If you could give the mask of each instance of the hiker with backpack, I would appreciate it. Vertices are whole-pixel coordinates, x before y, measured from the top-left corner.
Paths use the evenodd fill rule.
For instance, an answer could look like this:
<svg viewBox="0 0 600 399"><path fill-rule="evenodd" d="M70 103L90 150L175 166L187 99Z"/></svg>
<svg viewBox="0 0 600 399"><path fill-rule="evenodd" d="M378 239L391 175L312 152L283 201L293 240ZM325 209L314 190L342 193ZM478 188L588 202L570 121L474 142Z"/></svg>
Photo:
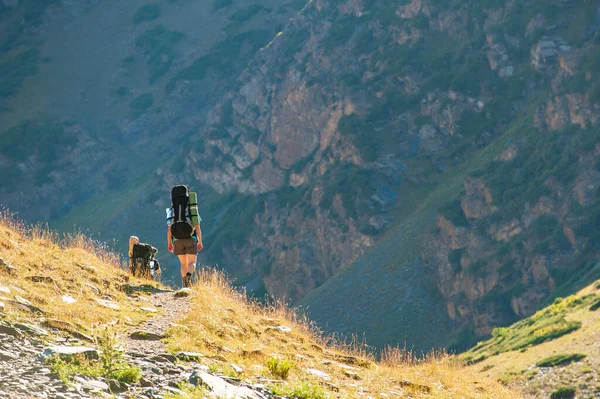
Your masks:
<svg viewBox="0 0 600 399"><path fill-rule="evenodd" d="M203 247L200 226L201 219L198 213L197 196L195 192L189 192L185 185L176 185L171 191L172 206L166 209L168 229L167 233L168 243L168 250L177 256L181 265L180 269L183 285L187 287L191 286L192 280L192 276L195 271L197 254Z"/></svg>
<svg viewBox="0 0 600 399"><path fill-rule="evenodd" d="M158 251L157 249L149 244L141 243L137 236L131 236L129 240L129 252L128 250L130 272L135 276L150 278L154 278L161 274L160 264L154 257Z"/></svg>

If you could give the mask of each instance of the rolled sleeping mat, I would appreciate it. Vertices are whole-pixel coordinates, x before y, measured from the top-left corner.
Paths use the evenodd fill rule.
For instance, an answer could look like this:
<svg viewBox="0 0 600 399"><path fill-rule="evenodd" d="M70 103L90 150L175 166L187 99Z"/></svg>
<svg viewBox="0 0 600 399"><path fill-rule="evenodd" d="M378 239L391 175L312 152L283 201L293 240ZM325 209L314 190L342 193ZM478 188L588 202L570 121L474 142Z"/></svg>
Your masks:
<svg viewBox="0 0 600 399"><path fill-rule="evenodd" d="M199 215L197 199L197 194L194 192L190 192L189 195L189 207L192 225L195 226L199 225Z"/></svg>

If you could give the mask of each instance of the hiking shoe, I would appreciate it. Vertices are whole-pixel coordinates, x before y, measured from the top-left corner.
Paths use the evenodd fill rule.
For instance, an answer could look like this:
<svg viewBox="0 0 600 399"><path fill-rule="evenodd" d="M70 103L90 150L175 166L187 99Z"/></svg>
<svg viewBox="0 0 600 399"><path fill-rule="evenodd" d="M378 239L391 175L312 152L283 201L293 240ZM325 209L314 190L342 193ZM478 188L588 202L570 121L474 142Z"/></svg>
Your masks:
<svg viewBox="0 0 600 399"><path fill-rule="evenodd" d="M183 280L184 287L190 287L191 285L191 274L188 273L186 276L184 276L182 280Z"/></svg>

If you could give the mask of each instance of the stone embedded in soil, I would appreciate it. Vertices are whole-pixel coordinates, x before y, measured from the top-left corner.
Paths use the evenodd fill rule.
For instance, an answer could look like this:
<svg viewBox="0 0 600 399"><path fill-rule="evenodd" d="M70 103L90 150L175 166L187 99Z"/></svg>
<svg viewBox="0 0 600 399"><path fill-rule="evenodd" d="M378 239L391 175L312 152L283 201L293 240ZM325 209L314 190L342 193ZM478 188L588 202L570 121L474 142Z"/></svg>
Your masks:
<svg viewBox="0 0 600 399"><path fill-rule="evenodd" d="M191 352L179 352L174 355L178 358L178 359L186 361L199 361L206 356L201 353Z"/></svg>
<svg viewBox="0 0 600 399"><path fill-rule="evenodd" d="M115 310L119 310L120 308L121 307L117 304L105 299L95 298L92 299L102 306L108 308Z"/></svg>
<svg viewBox="0 0 600 399"><path fill-rule="evenodd" d="M74 298L68 295L63 295L62 297L61 295L61 300L66 303L68 304L72 304L78 301Z"/></svg>
<svg viewBox="0 0 600 399"><path fill-rule="evenodd" d="M49 332L48 331L44 329L30 324L24 323L15 323L14 326L15 327L24 332L31 335L45 336L49 334Z"/></svg>
<svg viewBox="0 0 600 399"><path fill-rule="evenodd" d="M0 350L0 361L7 361L14 360L18 359L18 356L10 352L6 351Z"/></svg>
<svg viewBox="0 0 600 399"><path fill-rule="evenodd" d="M154 308L144 307L140 307L140 310L147 312L153 313L157 313L158 311L158 310Z"/></svg>
<svg viewBox="0 0 600 399"><path fill-rule="evenodd" d="M0 285L0 293L9 294L11 293L10 288L5 286L1 284Z"/></svg>
<svg viewBox="0 0 600 399"><path fill-rule="evenodd" d="M175 292L174 296L177 298L187 297L191 294L192 290L188 288L183 288Z"/></svg>
<svg viewBox="0 0 600 399"><path fill-rule="evenodd" d="M101 291L96 287L90 283L85 282L84 285L91 289L93 292L99 295L100 295Z"/></svg>
<svg viewBox="0 0 600 399"><path fill-rule="evenodd" d="M91 379L89 380L84 378L80 376L73 376L73 380L81 386L84 390L95 391L109 391L109 386L106 382Z"/></svg>
<svg viewBox="0 0 600 399"><path fill-rule="evenodd" d="M307 372L325 380L330 380L331 378L328 374L319 370L310 368L307 368L306 370Z"/></svg>
<svg viewBox="0 0 600 399"><path fill-rule="evenodd" d="M207 387L215 397L248 399L260 399L257 393L246 387L239 387L229 383L223 379L200 370L196 370L189 376L189 381L192 385Z"/></svg>
<svg viewBox="0 0 600 399"><path fill-rule="evenodd" d="M9 335L14 336L20 336L22 333L17 329L10 324L6 322L0 322L0 333Z"/></svg>
<svg viewBox="0 0 600 399"><path fill-rule="evenodd" d="M35 283L45 283L50 284L55 282L55 279L50 276L46 276L34 275L33 276L29 276L25 277L26 279Z"/></svg>
<svg viewBox="0 0 600 399"><path fill-rule="evenodd" d="M130 338L136 340L146 340L150 341L159 340L165 337L161 334L157 334L152 332L139 330L130 334Z"/></svg>
<svg viewBox="0 0 600 399"><path fill-rule="evenodd" d="M15 272L16 272L17 268L6 262L1 258L0 259L0 271L3 271L8 273L11 274Z"/></svg>
<svg viewBox="0 0 600 399"><path fill-rule="evenodd" d="M70 358L78 354L83 354L86 358L91 359L99 359L99 354L98 350L89 347L77 346L53 346L49 347L45 347L41 357L48 358L55 356L59 356L63 358Z"/></svg>

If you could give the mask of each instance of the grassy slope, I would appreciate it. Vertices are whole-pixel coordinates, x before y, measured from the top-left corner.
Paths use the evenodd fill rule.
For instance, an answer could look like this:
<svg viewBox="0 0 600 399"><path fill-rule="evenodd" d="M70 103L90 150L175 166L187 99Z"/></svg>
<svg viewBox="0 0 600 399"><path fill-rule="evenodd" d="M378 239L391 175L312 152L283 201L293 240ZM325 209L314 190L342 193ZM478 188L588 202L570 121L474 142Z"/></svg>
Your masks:
<svg viewBox="0 0 600 399"><path fill-rule="evenodd" d="M302 300L300 304L307 307L312 318L322 325L331 320L342 320L336 314L342 313L347 315L343 320L344 326L328 324L327 330L353 334L361 326L370 325L372 329L365 331L370 344L380 347L392 341L419 349L449 345L449 322L445 309L445 304L436 297L435 293L428 289L431 285L420 261L420 246L423 235L434 228L437 209L451 198L459 193L462 188L465 177L499 155L509 139L524 132L523 127L531 122L528 117L517 122L493 143L476 153L465 163L449 174L440 186L431 192L425 193L418 208L389 230L381 240L365 254ZM437 320L424 334L420 327L428 320ZM371 317L378 309L383 313L377 318ZM365 317L357 308L367 311ZM409 321L400 325L397 320Z"/></svg>
<svg viewBox="0 0 600 399"><path fill-rule="evenodd" d="M299 316L280 302L267 307L248 302L245 296L234 290L220 273L204 270L194 288L193 308L181 322L170 330L168 339L169 349L174 352L182 350L202 352L206 357L203 361L214 372L266 385L274 392L290 397L311 399L377 397L447 398L451 397L512 398L520 395L486 379L474 378L452 359L444 355L432 355L425 361L416 361L412 354L398 350L386 352L383 361L377 362L359 345L342 346L318 334L307 319ZM314 370L326 373L327 377L316 377ZM286 376L280 371L287 368Z"/></svg>
<svg viewBox="0 0 600 399"><path fill-rule="evenodd" d="M17 224L7 215L0 215L0 257L4 263L14 266L17 270L10 272L0 265L0 286L8 289L0 292L1 300L7 307L7 312L4 316L13 321L25 321L41 323L45 320L56 320L55 326L64 325L66 329L92 334L98 326L120 321L130 324L134 324L148 317L126 295L123 288L127 283L138 284L142 281L132 277L118 266L119 257L102 246L81 235L62 237L41 227L26 228ZM20 296L42 310L43 314L30 312L10 303ZM98 305L93 299L110 296L113 302L121 307L117 310ZM62 298L69 296L76 302L67 304ZM100 293L95 292L92 286L98 289Z"/></svg>
<svg viewBox="0 0 600 399"><path fill-rule="evenodd" d="M427 361L416 361L408 352L389 351L382 362L377 362L359 346L347 347L326 344L333 342L317 334L309 322L295 314L282 304L275 304L267 309L251 302L231 287L222 274L208 270L200 275L192 292L193 309L167 333L170 351L186 350L202 352L205 356L201 361L214 373L234 376L257 383L261 381L280 394L307 399L407 396L415 398L519 398L519 394L508 390L500 384L465 371L455 360L443 355L431 355ZM4 216L0 223L0 259L18 268L11 273L0 267L1 287L10 289L10 293L1 292L7 305L6 313L0 313L0 319L17 320L37 324L50 319L61 320L52 324L94 334L107 325L132 325L148 317L120 287L128 281L134 284L144 284L141 280L133 279L114 263L119 258L114 254L93 246L81 236L71 237L59 244L56 234L45 230L25 228ZM18 296L23 297L47 312L44 317L24 311L9 304ZM94 284L121 309L115 310L99 306L90 299L98 296L85 283ZM31 282L29 276L53 277L54 282ZM78 301L68 305L59 298L68 294ZM330 377L326 380L314 374L309 369L322 371ZM191 392L185 397L203 397L201 392ZM242 367L236 372L232 364Z"/></svg>
<svg viewBox="0 0 600 399"><path fill-rule="evenodd" d="M600 314L598 309L590 310L591 306L600 300L600 280L575 294L564 299L555 301L553 305L541 310L534 315L509 327L495 330L494 338L480 343L474 348L462 355L466 359L481 360L469 367L483 376L499 379L516 386L524 388L526 392L541 398L546 398L560 387L572 387L576 389L578 397L593 397L600 392L600 348L599 344L600 324ZM533 338L541 336L552 329L557 330L560 325L565 323L582 324L579 329L540 344L528 344ZM553 367L539 367L535 364L553 355L569 355L582 353L586 357L577 362ZM517 350L509 350L510 347L523 347Z"/></svg>

